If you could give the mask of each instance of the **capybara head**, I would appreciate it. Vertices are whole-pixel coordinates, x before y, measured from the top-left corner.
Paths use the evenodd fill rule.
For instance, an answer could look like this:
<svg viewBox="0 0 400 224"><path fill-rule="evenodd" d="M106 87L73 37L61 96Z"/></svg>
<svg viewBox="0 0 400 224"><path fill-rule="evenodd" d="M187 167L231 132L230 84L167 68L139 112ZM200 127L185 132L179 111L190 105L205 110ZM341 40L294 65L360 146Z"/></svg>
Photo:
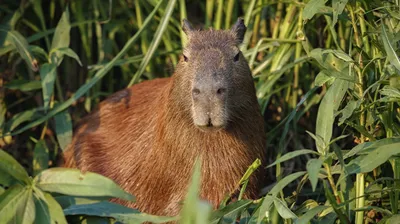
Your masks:
<svg viewBox="0 0 400 224"><path fill-rule="evenodd" d="M193 120L193 124L205 131L216 130L227 127L230 120L234 120L233 117L238 115L241 107L245 107L249 98L246 96L254 97L254 86L250 70L247 63L238 46L243 40L246 29L243 19L239 18L236 23L230 30L194 30L187 20L183 21L183 30L187 34L188 40L187 46L183 49L183 56L179 64L179 73L183 76L186 93L190 98L190 112Z"/></svg>

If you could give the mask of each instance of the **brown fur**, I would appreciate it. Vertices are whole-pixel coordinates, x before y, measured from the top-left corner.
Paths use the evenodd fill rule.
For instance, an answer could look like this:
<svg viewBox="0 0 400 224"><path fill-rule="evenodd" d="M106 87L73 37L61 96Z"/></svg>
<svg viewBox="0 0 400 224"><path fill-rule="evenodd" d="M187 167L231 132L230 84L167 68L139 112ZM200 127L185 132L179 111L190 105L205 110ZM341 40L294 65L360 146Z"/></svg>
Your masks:
<svg viewBox="0 0 400 224"><path fill-rule="evenodd" d="M194 162L198 156L202 156L201 189L200 196L217 207L224 198L237 190L239 181L248 167L255 159L260 158L264 162L265 153L264 128L263 121L255 94L255 89L249 68L242 54L240 60L234 67L226 58L234 57L234 53L227 52L228 48L237 51L238 42L234 31L193 31L189 37L189 43L184 54L205 49L215 49L224 53L225 59L220 61L230 68L232 77L229 82L229 94L226 107L228 124L220 130L204 131L193 124L191 89L193 67L181 58L173 77L143 82L116 93L101 103L98 110L84 118L64 156L65 167L77 167L83 170L96 172L115 180L122 188L136 196L138 202L132 203L120 200L115 201L151 214L162 215L176 215L180 209L180 203L184 198L192 174ZM255 199L262 176L262 170L253 176L247 188L245 197ZM199 55L196 60L202 59Z"/></svg>

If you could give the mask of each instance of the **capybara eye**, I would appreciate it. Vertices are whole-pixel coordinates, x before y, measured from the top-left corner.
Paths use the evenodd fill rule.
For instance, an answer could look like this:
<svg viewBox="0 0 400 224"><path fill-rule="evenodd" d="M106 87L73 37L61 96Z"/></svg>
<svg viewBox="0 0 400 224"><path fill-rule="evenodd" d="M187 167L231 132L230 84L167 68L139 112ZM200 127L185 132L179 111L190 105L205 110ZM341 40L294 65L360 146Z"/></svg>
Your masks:
<svg viewBox="0 0 400 224"><path fill-rule="evenodd" d="M185 63L186 62L188 62L188 57L184 55L183 55Z"/></svg>
<svg viewBox="0 0 400 224"><path fill-rule="evenodd" d="M240 52L236 54L234 58L235 63L236 62L239 61L240 54L239 56Z"/></svg>

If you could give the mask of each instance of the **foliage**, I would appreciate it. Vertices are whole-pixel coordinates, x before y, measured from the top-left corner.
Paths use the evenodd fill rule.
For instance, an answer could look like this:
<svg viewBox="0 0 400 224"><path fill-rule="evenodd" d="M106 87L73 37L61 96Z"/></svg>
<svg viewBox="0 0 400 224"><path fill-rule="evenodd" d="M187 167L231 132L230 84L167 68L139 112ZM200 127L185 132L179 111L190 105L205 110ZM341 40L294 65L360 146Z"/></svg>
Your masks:
<svg viewBox="0 0 400 224"><path fill-rule="evenodd" d="M66 222L66 218L78 222L101 222L111 218L110 222L139 223L144 221L161 222L180 218L184 223L339 223L393 223L399 216L400 166L400 149L399 103L400 99L399 20L399 1L357 0L335 0L273 1L269 0L217 1L141 1L137 0L119 1L36 1L10 2L0 3L0 73L0 132L2 136L0 146L8 152L0 150L0 222L33 223ZM71 140L74 125L101 100L116 91L141 81L170 75L177 60L186 39L180 27L180 20L188 17L194 24L217 29L229 28L239 15L244 17L248 29L241 49L249 62L257 89L257 95L267 126L267 139L270 164L265 170L271 177L271 184L264 189L260 199L254 201L242 199L229 204L224 203L215 211L205 202L198 199L200 173L198 165L194 169L193 180L180 217L156 217L103 200L115 197L132 200L132 196L123 191L111 180L93 173L83 174L76 170L56 168L57 158ZM255 168L251 166L242 181L242 193L246 186L245 181Z"/></svg>

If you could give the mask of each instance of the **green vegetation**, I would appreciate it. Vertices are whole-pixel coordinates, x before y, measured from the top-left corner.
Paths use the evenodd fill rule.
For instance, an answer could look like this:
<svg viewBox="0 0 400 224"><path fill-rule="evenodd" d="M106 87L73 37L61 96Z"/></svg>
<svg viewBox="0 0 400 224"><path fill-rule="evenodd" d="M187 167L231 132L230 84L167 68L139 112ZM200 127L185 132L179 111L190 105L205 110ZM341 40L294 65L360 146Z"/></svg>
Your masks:
<svg viewBox="0 0 400 224"><path fill-rule="evenodd" d="M176 0L143 1L135 0L49 1L35 0L19 2L4 0L0 5L0 143L0 223L52 223L81 222L106 222L140 223L146 220L157 223L179 218L186 223L257 223L393 223L400 218L399 198L400 192L400 61L398 55L400 51L400 0L258 0L236 1L207 0L203 2ZM218 29L230 28L238 16L242 16L248 28L242 49L253 73L260 105L266 121L269 165L265 170L271 177L259 200L240 200L228 205L222 203L218 211L212 211L208 204L198 199L199 166L195 166L192 184L180 217L155 217L106 201L113 196L133 201L134 197L123 191L111 180L93 173L80 174L77 170L54 167L60 154L71 139L73 126L103 99L110 94L140 81L171 75L186 39L180 27L180 20L188 17L193 24Z"/></svg>

